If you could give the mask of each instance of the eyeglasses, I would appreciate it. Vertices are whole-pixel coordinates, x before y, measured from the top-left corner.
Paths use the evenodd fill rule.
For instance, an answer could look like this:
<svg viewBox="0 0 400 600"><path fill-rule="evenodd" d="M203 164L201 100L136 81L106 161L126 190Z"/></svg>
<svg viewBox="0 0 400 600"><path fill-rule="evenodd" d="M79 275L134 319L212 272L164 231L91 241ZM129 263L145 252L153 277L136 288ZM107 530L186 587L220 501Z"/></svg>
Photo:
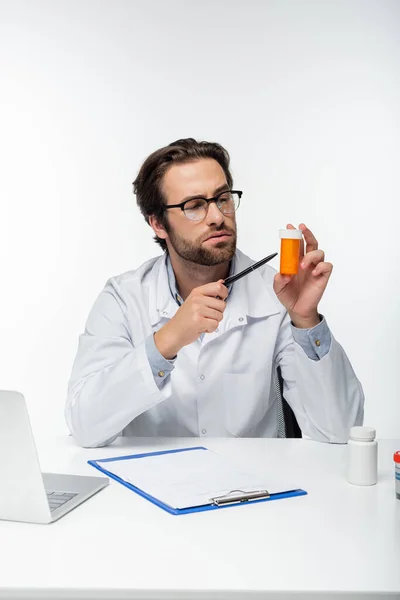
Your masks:
<svg viewBox="0 0 400 600"><path fill-rule="evenodd" d="M209 205L211 202L215 202L219 210L225 215L233 214L240 205L240 201L243 191L231 190L220 192L217 196L208 199L201 197L189 199L179 204L171 205L165 205L164 209L181 208L187 218L192 221L201 221L206 217Z"/></svg>

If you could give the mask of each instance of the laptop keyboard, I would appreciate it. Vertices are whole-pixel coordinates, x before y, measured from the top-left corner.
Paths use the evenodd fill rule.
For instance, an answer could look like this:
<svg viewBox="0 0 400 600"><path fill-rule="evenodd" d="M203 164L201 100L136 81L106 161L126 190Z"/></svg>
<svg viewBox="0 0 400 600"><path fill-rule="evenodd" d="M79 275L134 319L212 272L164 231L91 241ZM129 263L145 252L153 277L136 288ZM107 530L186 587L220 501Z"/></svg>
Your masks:
<svg viewBox="0 0 400 600"><path fill-rule="evenodd" d="M47 497L49 504L50 510L51 512L62 506L77 495L77 493L57 491L52 491L46 490Z"/></svg>

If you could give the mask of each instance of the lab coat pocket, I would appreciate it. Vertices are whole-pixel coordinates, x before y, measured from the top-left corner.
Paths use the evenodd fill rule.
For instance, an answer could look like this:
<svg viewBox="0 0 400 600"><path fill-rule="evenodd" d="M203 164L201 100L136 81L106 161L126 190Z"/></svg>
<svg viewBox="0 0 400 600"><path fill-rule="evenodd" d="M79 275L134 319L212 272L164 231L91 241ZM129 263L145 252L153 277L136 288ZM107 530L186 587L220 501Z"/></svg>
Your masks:
<svg viewBox="0 0 400 600"><path fill-rule="evenodd" d="M236 437L245 437L251 434L254 429L265 415L267 411L269 398L266 373L265 370L243 373L224 373L223 377L223 381L226 422L228 431Z"/></svg>

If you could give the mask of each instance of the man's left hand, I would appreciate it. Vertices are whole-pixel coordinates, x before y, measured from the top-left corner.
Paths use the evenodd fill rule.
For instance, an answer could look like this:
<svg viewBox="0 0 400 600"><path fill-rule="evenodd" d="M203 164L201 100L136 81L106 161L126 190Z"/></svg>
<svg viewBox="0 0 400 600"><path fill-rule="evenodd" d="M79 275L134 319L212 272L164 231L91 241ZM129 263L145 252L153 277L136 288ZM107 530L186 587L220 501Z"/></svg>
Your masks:
<svg viewBox="0 0 400 600"><path fill-rule="evenodd" d="M286 309L295 327L302 328L312 328L320 322L318 307L320 300L324 292L333 269L333 264L324 261L325 255L323 251L318 248L318 243L314 235L303 223L298 226L303 234L304 240L301 240L300 251L300 263L298 275L292 276L276 274L274 281L274 290L278 298ZM287 229L295 229L294 225L288 224ZM307 245L304 252L304 241Z"/></svg>

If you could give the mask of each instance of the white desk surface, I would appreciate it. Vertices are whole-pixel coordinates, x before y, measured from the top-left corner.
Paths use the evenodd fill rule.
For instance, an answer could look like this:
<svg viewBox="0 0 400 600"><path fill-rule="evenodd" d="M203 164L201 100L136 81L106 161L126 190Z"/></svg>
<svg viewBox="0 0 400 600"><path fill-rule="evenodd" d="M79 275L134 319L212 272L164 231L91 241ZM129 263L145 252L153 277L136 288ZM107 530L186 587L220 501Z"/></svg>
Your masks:
<svg viewBox="0 0 400 600"><path fill-rule="evenodd" d="M53 524L44 526L0 521L0 598L69 599L214 599L288 598L327 598L335 591L342 598L379 598L389 596L400 598L400 501L395 497L393 451L400 449L400 440L379 440L379 483L375 486L364 488L349 485L346 480L346 446L322 444L305 440L259 439L203 439L201 444L265 473L280 471L292 474L308 492L307 496L179 516L172 516L114 481L104 490ZM91 450L79 449L71 438L37 440L39 456L43 471L98 475L98 471L86 464L88 459L199 444L199 439L121 439L110 447Z"/></svg>

